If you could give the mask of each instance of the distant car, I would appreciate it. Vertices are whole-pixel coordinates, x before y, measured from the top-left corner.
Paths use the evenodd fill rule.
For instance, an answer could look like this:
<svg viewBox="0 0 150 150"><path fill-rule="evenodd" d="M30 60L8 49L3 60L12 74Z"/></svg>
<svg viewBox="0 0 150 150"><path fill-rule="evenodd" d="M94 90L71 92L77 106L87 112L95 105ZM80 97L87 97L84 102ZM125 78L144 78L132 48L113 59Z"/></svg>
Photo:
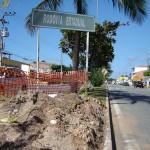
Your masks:
<svg viewBox="0 0 150 150"><path fill-rule="evenodd" d="M125 82L121 85L125 86L129 86L129 83L127 82Z"/></svg>
<svg viewBox="0 0 150 150"><path fill-rule="evenodd" d="M143 84L146 88L147 85L147 82L143 82Z"/></svg>
<svg viewBox="0 0 150 150"><path fill-rule="evenodd" d="M141 87L139 88L144 88L144 86L143 82L139 81L137 81L133 83L134 88Z"/></svg>
<svg viewBox="0 0 150 150"><path fill-rule="evenodd" d="M119 82L119 85L123 85L123 82Z"/></svg>
<svg viewBox="0 0 150 150"><path fill-rule="evenodd" d="M4 93L4 91L11 94L11 93L15 93L13 92L17 93L18 90L27 90L28 82L27 76L26 75L21 69L13 67L0 67L0 93Z"/></svg>

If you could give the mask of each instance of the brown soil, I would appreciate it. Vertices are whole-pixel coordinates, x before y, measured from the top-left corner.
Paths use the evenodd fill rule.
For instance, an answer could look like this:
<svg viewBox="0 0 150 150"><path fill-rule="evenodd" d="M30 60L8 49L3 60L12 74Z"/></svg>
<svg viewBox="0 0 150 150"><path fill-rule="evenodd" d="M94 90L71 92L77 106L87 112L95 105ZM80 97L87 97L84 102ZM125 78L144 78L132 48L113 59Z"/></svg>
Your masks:
<svg viewBox="0 0 150 150"><path fill-rule="evenodd" d="M105 108L102 104L98 104L94 98L91 98L85 95L78 95L74 93L70 94L59 94L54 98L48 97L45 93L25 92L21 92L17 96L6 100L5 97L0 97L0 118L16 118L17 116L17 121L12 123L6 123L0 122L0 149L3 150L102 150L104 141L104 114ZM54 124L50 123L54 120Z"/></svg>

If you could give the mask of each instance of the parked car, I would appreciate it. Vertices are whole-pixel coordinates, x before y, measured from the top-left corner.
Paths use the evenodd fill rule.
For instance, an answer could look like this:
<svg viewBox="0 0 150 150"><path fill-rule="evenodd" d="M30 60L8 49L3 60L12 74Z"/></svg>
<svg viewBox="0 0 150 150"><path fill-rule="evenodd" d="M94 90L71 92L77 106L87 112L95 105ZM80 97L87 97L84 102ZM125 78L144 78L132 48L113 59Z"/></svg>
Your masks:
<svg viewBox="0 0 150 150"><path fill-rule="evenodd" d="M26 75L21 69L13 67L0 67L0 93L2 93L6 92L10 94L13 93L17 93L18 90L26 90L28 85L28 80Z"/></svg>
<svg viewBox="0 0 150 150"><path fill-rule="evenodd" d="M139 81L137 81L133 83L134 88L141 87L139 88L144 88L144 86L143 82Z"/></svg>

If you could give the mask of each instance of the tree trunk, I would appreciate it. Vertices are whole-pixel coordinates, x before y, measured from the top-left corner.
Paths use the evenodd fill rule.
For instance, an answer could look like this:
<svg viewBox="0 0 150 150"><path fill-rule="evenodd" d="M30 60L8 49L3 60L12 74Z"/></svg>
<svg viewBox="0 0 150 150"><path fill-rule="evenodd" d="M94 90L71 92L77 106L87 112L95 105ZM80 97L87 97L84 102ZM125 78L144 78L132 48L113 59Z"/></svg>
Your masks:
<svg viewBox="0 0 150 150"><path fill-rule="evenodd" d="M81 32L80 31L76 31L75 34L75 41L73 49L73 70L78 70L79 64L79 53L80 49L79 51L80 45L80 40ZM76 2L77 8L77 14L82 14L82 1L81 0L77 0Z"/></svg>
<svg viewBox="0 0 150 150"><path fill-rule="evenodd" d="M73 70L76 71L78 70L79 64L79 54L80 48L79 50L80 46L80 40L81 32L80 31L76 31L74 34L74 41L75 39L73 50ZM76 2L77 10L77 14L82 14L82 0L77 0ZM72 92L77 92L78 83L76 81L72 83L71 82L71 86Z"/></svg>
<svg viewBox="0 0 150 150"><path fill-rule="evenodd" d="M75 34L75 41L73 49L73 69L74 71L78 70L79 62L79 55L80 41L80 37L81 33L78 31L76 31Z"/></svg>

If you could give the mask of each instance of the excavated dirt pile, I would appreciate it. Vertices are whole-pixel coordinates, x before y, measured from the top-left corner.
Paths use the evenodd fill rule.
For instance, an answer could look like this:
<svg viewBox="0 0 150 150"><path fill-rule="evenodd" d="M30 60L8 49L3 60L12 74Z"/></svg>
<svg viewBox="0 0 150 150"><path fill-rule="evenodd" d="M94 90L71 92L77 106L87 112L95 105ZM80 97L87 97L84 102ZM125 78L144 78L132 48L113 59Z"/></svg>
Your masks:
<svg viewBox="0 0 150 150"><path fill-rule="evenodd" d="M91 98L85 95L69 94L59 94L55 97L47 96L45 93L21 92L16 96L7 101L1 102L0 107L0 118L6 118L7 122L3 121L6 119L0 121L0 149L3 150L101 150L103 146L104 134L104 114L105 108L100 102L98 103L95 98Z"/></svg>

